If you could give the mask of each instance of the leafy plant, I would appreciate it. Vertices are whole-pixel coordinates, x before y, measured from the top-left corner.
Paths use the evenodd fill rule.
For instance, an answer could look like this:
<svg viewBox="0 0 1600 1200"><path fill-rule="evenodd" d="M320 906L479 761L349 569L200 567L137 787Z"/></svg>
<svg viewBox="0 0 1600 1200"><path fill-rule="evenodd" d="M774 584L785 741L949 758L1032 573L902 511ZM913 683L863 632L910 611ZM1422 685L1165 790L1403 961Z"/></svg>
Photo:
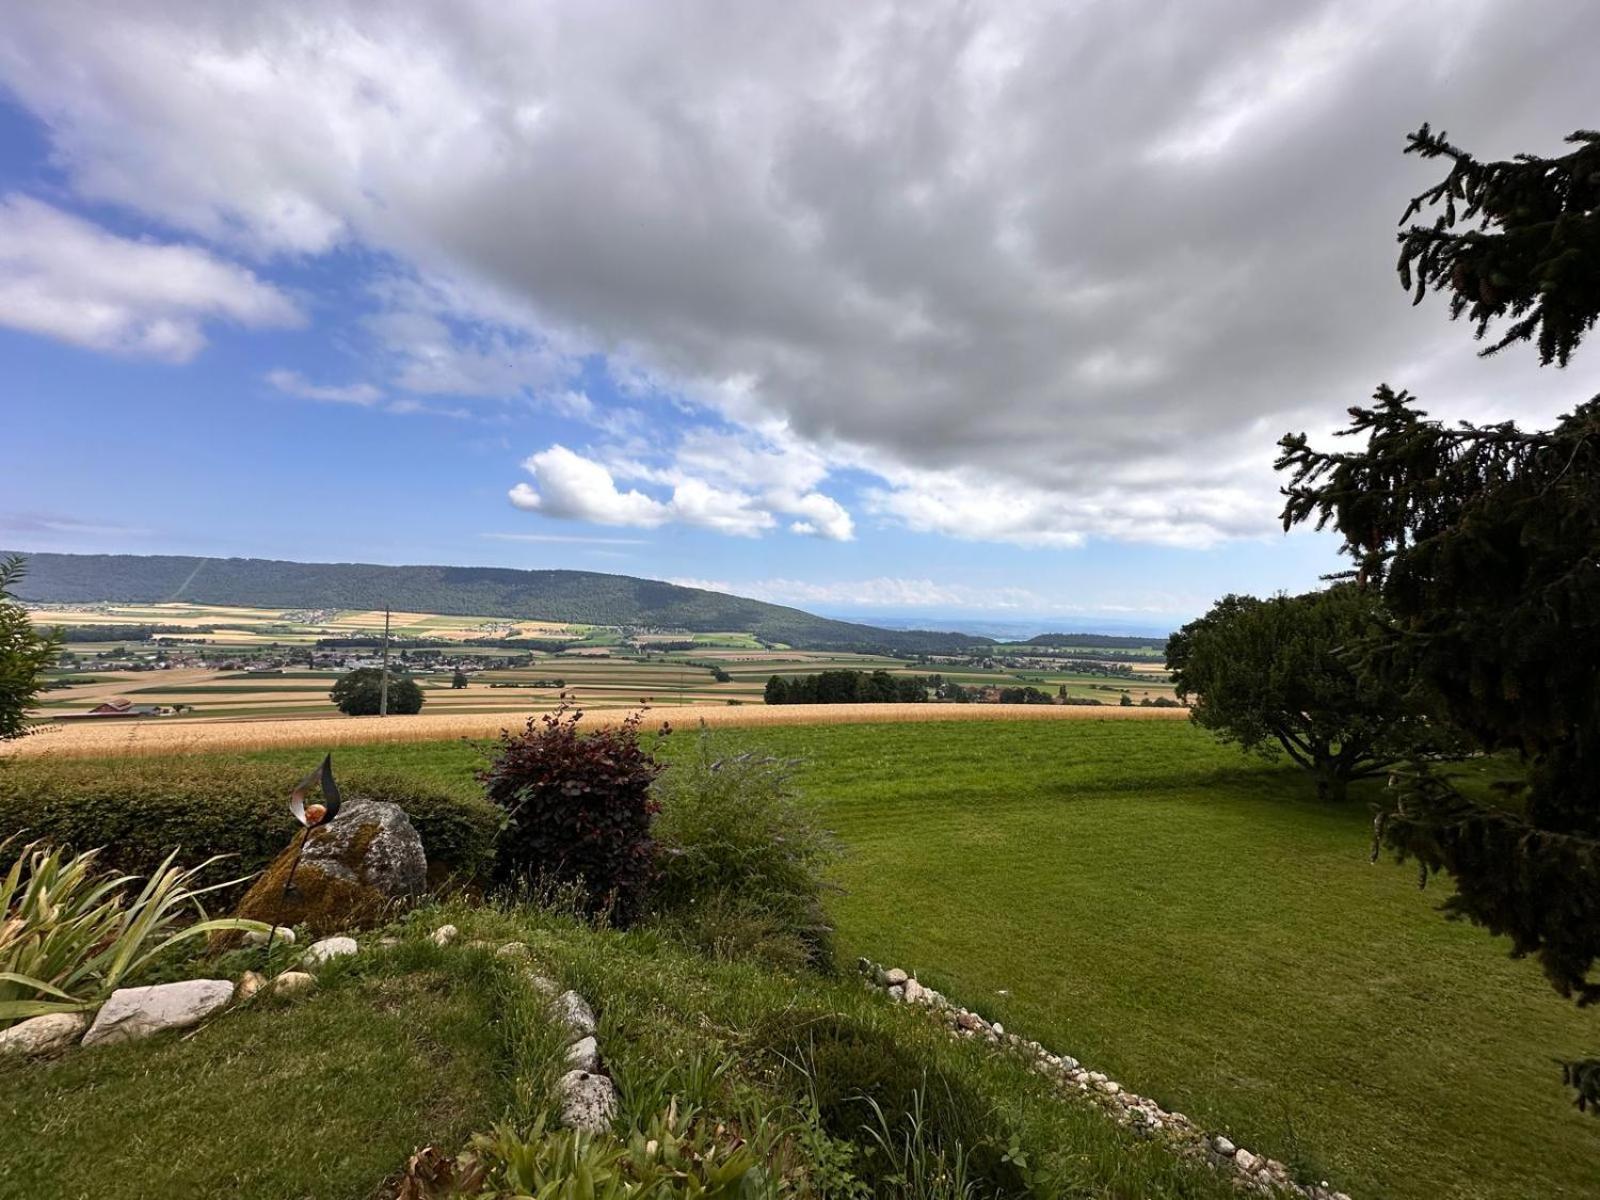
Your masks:
<svg viewBox="0 0 1600 1200"><path fill-rule="evenodd" d="M838 844L795 786L796 762L750 751L719 756L714 737L703 725L693 753L667 770L654 787L661 808L654 827L660 867L655 900L659 911L671 913L709 949L721 949L716 943L731 937L734 945L756 946L766 941L781 960L784 939L798 948L800 958L820 966L830 961L833 929L823 908L827 868L838 858Z"/></svg>
<svg viewBox="0 0 1600 1200"><path fill-rule="evenodd" d="M230 918L208 920L198 897L238 881L195 888L192 883L215 859L185 870L172 864L176 851L130 896L136 877L97 870L98 849L78 854L36 842L22 847L0 886L0 1026L47 1013L83 1011L94 1006L107 993L134 980L175 944L219 930L267 931L261 922ZM199 919L185 924L191 913Z"/></svg>
<svg viewBox="0 0 1600 1200"><path fill-rule="evenodd" d="M427 1151L412 1158L397 1194L399 1200L442 1200L447 1197L534 1197L538 1200L662 1200L669 1197L693 1197L699 1200L757 1200L778 1195L755 1148L725 1125L701 1117L695 1108L672 1102L644 1128L622 1138L553 1128L547 1115L541 1115L525 1135L501 1126L491 1134L474 1136L470 1147L453 1161Z"/></svg>
<svg viewBox="0 0 1600 1200"><path fill-rule="evenodd" d="M662 768L639 741L640 714L633 714L618 725L579 733L582 712L564 703L554 712L529 720L523 733L504 732L494 761L480 776L488 797L505 814L495 872L501 882L581 882L589 916L605 913L624 925L638 914L652 877L654 859L650 825L657 806L650 787Z"/></svg>

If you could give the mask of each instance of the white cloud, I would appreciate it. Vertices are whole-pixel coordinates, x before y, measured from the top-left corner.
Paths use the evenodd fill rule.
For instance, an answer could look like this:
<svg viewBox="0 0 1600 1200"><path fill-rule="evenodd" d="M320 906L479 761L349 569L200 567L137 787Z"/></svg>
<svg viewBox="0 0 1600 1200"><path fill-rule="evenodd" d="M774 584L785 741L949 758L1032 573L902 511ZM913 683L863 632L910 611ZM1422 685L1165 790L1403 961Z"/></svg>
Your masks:
<svg viewBox="0 0 1600 1200"><path fill-rule="evenodd" d="M268 372L266 380L281 392L301 398L330 403L350 404L365 407L376 404L382 397L382 391L369 383L359 383L344 385L321 385L312 383L299 372L289 369L281 368Z"/></svg>
<svg viewBox="0 0 1600 1200"><path fill-rule="evenodd" d="M585 458L557 444L528 458L523 466L534 475L538 490L526 483L517 483L508 494L513 506L557 518L589 521L600 524L652 528L665 524L673 516L667 506L637 490L619 491L610 472L601 464Z"/></svg>
<svg viewBox="0 0 1600 1200"><path fill-rule="evenodd" d="M223 261L195 246L123 238L53 206L18 193L0 199L0 324L93 349L178 362L190 361L205 345L204 322L220 319L255 328L296 326L304 320L288 297L244 268Z"/></svg>
<svg viewBox="0 0 1600 1200"><path fill-rule="evenodd" d="M1095 537L1196 545L1275 530L1274 438L1363 400L1381 378L1413 387L1440 416L1462 416L1452 396L1487 396L1488 417L1549 416L1599 388L1599 359L1540 374L1519 353L1484 362L1434 306L1408 309L1386 247L1403 202L1441 172L1398 153L1404 131L1431 117L1491 155L1550 150L1587 109L1600 10L1568 0L1230 5L1112 4L750 4L414 5L378 0L288 0L269 6L53 2L8 10L0 82L43 122L70 189L263 258L349 252L411 282L387 288L372 327L392 386L421 395L516 396L558 407L591 355L640 403L668 391L715 418L723 464L635 455L645 466L735 497L688 495L707 520L750 529L760 511L799 531L850 537L823 483L845 468L877 474L876 518L942 535L1068 548ZM61 335L181 358L198 346L201 315L190 309L106 324L24 303L28 319ZM669 501L616 490L608 504L649 520Z"/></svg>

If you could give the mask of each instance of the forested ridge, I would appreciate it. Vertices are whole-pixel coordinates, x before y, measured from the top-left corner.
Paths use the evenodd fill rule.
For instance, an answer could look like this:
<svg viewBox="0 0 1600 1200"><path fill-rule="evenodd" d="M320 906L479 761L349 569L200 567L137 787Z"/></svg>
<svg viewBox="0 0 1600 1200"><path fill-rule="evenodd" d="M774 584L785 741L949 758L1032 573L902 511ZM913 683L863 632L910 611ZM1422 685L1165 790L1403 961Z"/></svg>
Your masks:
<svg viewBox="0 0 1600 1200"><path fill-rule="evenodd" d="M819 617L804 611L722 593L628 576L570 570L523 570L487 567L399 566L347 563L305 563L267 559L39 553L27 555L28 573L17 594L25 601L79 603L104 602L147 603L186 601L199 604L280 608L375 609L388 605L397 610L618 626L627 625L706 632L741 631L772 641L812 649L873 650L902 654L948 650L991 644L991 639L966 634L891 630Z"/></svg>

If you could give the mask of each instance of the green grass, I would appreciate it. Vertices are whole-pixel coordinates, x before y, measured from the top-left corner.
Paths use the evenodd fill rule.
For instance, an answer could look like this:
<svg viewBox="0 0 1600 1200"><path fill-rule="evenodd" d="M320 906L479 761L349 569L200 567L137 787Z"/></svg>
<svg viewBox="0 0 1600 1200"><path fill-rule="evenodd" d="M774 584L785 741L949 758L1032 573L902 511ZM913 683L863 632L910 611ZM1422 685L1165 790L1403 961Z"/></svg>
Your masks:
<svg viewBox="0 0 1600 1200"><path fill-rule="evenodd" d="M1017 1183L1003 1156L1014 1144L1026 1152L1044 1195L1225 1200L1232 1192L1206 1168L1187 1165L1114 1125L1082 1102L1063 1103L1018 1060L949 1038L922 1011L893 1006L853 981L786 975L745 963L712 963L651 932L616 934L536 911L471 908L459 904L418 914L401 946L333 964L309 999L262 1002L215 1017L192 1035L67 1054L56 1061L0 1067L0 1115L7 1136L0 1164L0 1197L223 1196L246 1198L374 1196L423 1144L454 1154L472 1133L498 1125L525 1132L549 1108L565 1042L513 966L465 942L519 940L532 946L538 967L595 1002L606 1068L619 1087L619 1130L643 1130L672 1103L704 1112L708 1128L733 1130L757 1146L798 1197L817 1197L819 1148L886 1197L885 1164L868 1156L869 1096L884 1109L897 1133L919 1103L936 1116L927 1129L935 1148L963 1147L976 1174L992 1183ZM439 950L422 935L447 920L464 930L458 945Z"/></svg>
<svg viewBox="0 0 1600 1200"><path fill-rule="evenodd" d="M1322 808L1298 772L1245 759L1182 722L1081 722L772 727L719 733L728 746L758 746L807 760L800 778L851 851L837 874L845 890L833 903L843 950L914 969L931 985L1160 1101L1359 1197L1588 1197L1599 1179L1600 1123L1570 1107L1551 1059L1593 1050L1596 1021L1557 998L1531 963L1509 960L1505 943L1437 914L1448 883L1418 892L1414 869L1367 861L1371 819L1364 803ZM380 766L470 791L476 748L463 742L341 748L343 766ZM307 752L273 751L250 756L301 769ZM669 755L689 750L687 737L668 739Z"/></svg>
<svg viewBox="0 0 1600 1200"><path fill-rule="evenodd" d="M508 1049L501 1000L506 985L482 956L436 957L431 970L401 975L365 968L328 973L319 993L291 1005L269 1000L213 1019L193 1034L73 1053L51 1062L0 1067L0 1119L5 1148L0 1157L0 1198L223 1197L281 1200L286 1197L366 1197L424 1143L452 1146L505 1113L514 1100L501 1068Z"/></svg>

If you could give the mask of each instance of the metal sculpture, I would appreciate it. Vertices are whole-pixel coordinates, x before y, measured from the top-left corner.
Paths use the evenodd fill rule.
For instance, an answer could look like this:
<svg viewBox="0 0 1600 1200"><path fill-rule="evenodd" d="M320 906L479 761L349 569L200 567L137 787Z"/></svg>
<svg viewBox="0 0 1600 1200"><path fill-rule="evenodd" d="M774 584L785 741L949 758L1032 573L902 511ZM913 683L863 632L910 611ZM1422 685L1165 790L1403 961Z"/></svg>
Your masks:
<svg viewBox="0 0 1600 1200"><path fill-rule="evenodd" d="M293 886L294 877L311 831L329 825L336 817L342 804L342 798L334 778L330 753L325 756L320 765L302 777L292 792L289 803L290 813L302 827L295 853L280 896L279 913L281 915ZM266 944L266 963L270 965L270 953L279 925L275 919ZM314 788L319 789L322 799L307 804L306 800Z"/></svg>

